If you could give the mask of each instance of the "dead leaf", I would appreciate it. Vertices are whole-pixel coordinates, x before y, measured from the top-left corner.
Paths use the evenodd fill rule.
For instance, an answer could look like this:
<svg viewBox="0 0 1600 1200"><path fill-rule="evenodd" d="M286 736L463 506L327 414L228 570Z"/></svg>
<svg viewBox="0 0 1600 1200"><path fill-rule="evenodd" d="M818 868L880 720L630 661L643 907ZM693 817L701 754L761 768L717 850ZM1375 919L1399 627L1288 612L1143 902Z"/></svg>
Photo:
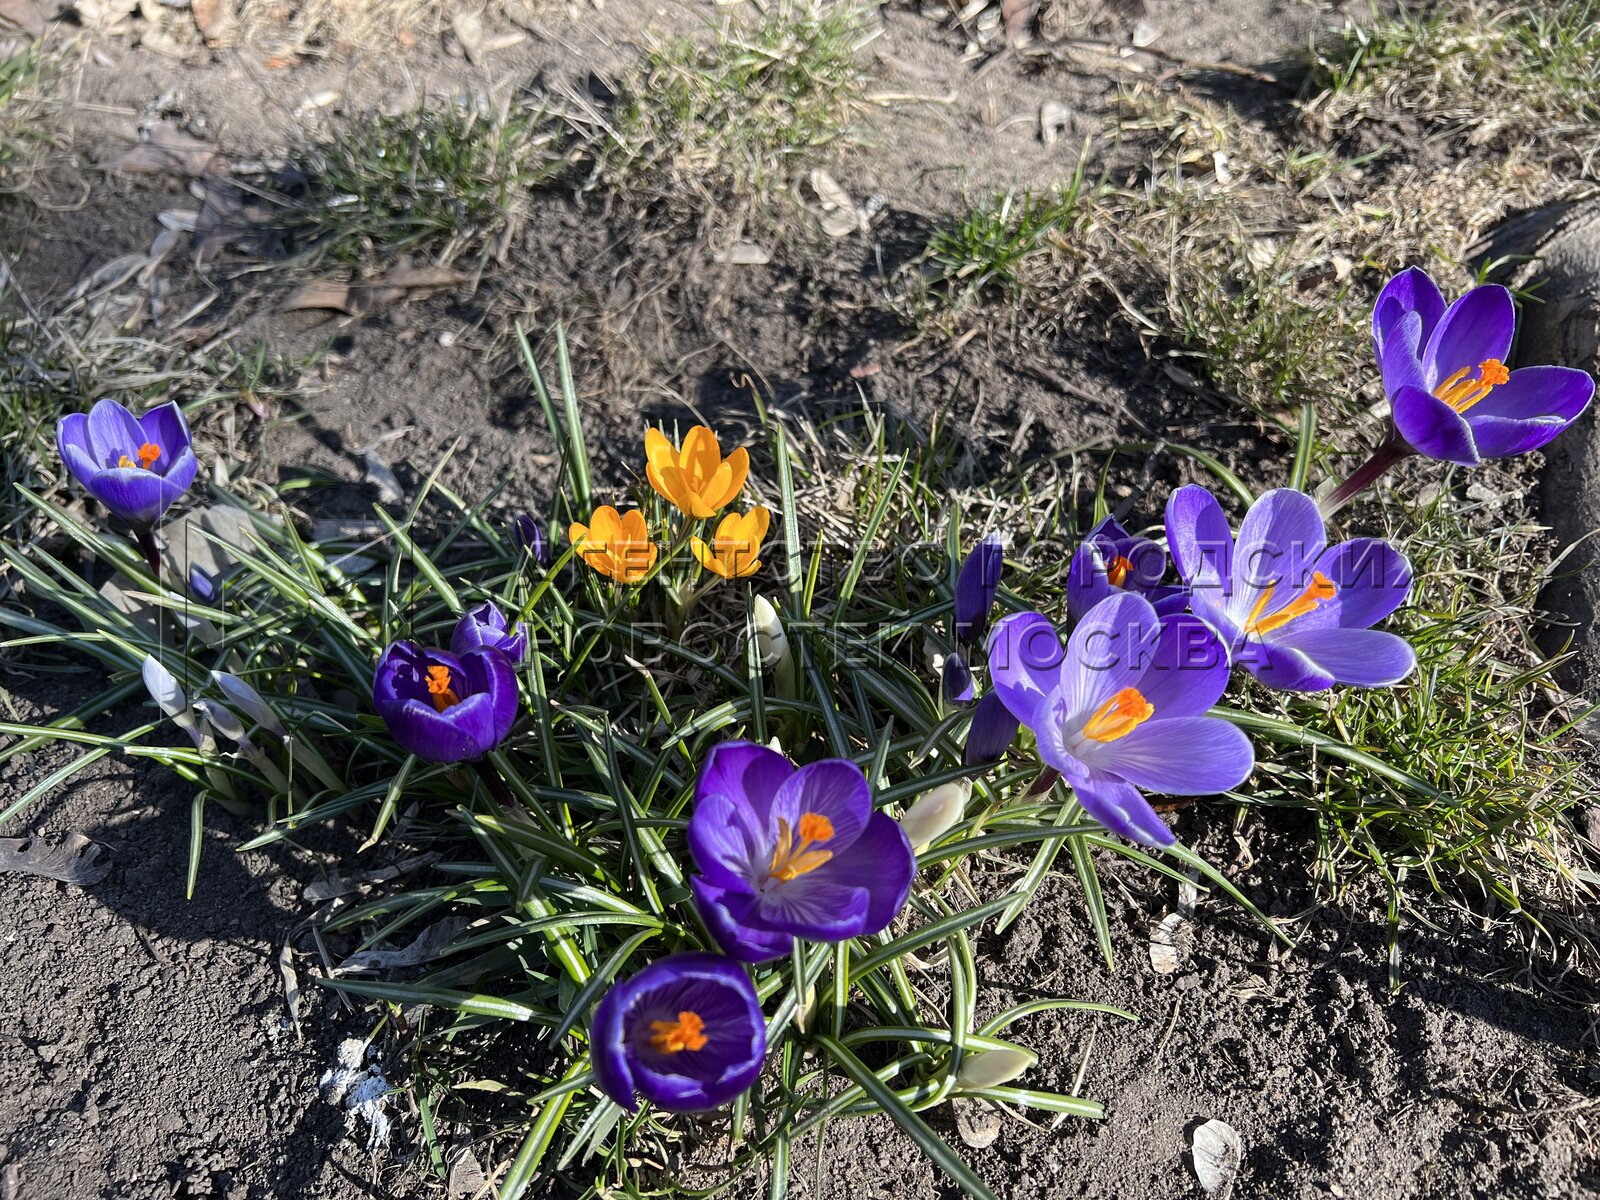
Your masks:
<svg viewBox="0 0 1600 1200"><path fill-rule="evenodd" d="M8 25L16 27L32 38L37 39L43 36L46 28L45 19L33 0L0 0L0 26Z"/></svg>
<svg viewBox="0 0 1600 1200"><path fill-rule="evenodd" d="M138 0L76 0L71 9L84 27L94 32L104 34L112 32L126 20L138 6Z"/></svg>
<svg viewBox="0 0 1600 1200"><path fill-rule="evenodd" d="M233 32L234 18L231 0L193 0L192 9L199 32L208 44L217 44L229 38Z"/></svg>
<svg viewBox="0 0 1600 1200"><path fill-rule="evenodd" d="M364 481L377 487L381 504L398 505L404 501L405 493L393 471L386 462L370 449L363 452Z"/></svg>
<svg viewBox="0 0 1600 1200"><path fill-rule="evenodd" d="M1174 912L1166 915L1151 930L1148 949L1152 966L1157 973L1166 975L1175 973L1188 956L1193 934L1186 928L1187 922L1182 913Z"/></svg>
<svg viewBox="0 0 1600 1200"><path fill-rule="evenodd" d="M354 317L361 317L399 301L414 289L455 286L465 282L468 277L455 270L439 267L398 268L366 284L327 280L315 281L293 290L279 303L279 311L295 311L311 309L326 309L343 312Z"/></svg>
<svg viewBox="0 0 1600 1200"><path fill-rule="evenodd" d="M133 173L171 173L197 178L222 170L227 162L212 145L186 132L171 122L161 120L146 130L146 139L113 162L112 169Z"/></svg>
<svg viewBox="0 0 1600 1200"><path fill-rule="evenodd" d="M238 244L245 253L264 258L275 257L280 250L286 234L273 209L253 194L230 182L213 178L205 181L202 206L194 221L193 253L196 264L202 266L211 261L227 246Z"/></svg>
<svg viewBox="0 0 1600 1200"><path fill-rule="evenodd" d="M335 974L386 971L417 966L439 957L466 924L465 918L452 915L428 927L407 946L399 950L368 950L355 953L344 960L335 970Z"/></svg>
<svg viewBox="0 0 1600 1200"><path fill-rule="evenodd" d="M1008 44L1016 45L1029 39L1030 31L1038 6L1038 0L1002 0L1002 19Z"/></svg>
<svg viewBox="0 0 1600 1200"><path fill-rule="evenodd" d="M716 252L713 256L716 262L738 265L764 265L771 261L770 252L764 247L756 243L745 241L737 241L725 251Z"/></svg>
<svg viewBox="0 0 1600 1200"><path fill-rule="evenodd" d="M78 886L84 886L98 882L110 871L110 861L100 862L99 857L104 848L81 833L71 832L53 847L38 837L0 839L0 872L15 871L53 879Z"/></svg>
<svg viewBox="0 0 1600 1200"><path fill-rule="evenodd" d="M479 65L483 54L483 27L480 15L474 12L458 11L451 16L451 26L456 38L468 60L474 65Z"/></svg>
<svg viewBox="0 0 1600 1200"><path fill-rule="evenodd" d="M1218 1119L1212 1119L1199 1126L1193 1134L1192 1147L1193 1162L1196 1176L1203 1190L1209 1194L1226 1196L1238 1174L1242 1157L1242 1142L1237 1132L1231 1125Z"/></svg>

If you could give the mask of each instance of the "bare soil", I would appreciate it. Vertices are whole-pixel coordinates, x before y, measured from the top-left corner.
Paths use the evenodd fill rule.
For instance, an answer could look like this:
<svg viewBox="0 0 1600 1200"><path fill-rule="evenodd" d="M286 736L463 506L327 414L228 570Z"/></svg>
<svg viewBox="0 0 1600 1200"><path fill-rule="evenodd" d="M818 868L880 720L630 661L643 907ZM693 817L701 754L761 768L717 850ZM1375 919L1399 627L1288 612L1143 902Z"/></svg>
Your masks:
<svg viewBox="0 0 1600 1200"><path fill-rule="evenodd" d="M272 407L262 428L268 469L322 472L347 486L316 499L323 512L361 515L371 504L359 450L376 443L408 489L456 446L448 479L461 488L506 480L505 503L540 510L552 473L551 448L512 346L513 329L570 324L589 434L606 485L623 488L646 418L699 413L733 434L753 421L749 386L798 417L825 418L867 403L922 424L955 420L970 444L969 472L1106 438L1203 438L1243 472L1274 446L1203 390L1179 384L1132 339L1106 340L1099 329L1020 347L1004 322L977 318L967 337L919 343L882 302L935 223L997 189L1044 186L1068 173L1127 77L1127 61L1090 55L1064 64L997 47L968 58L964 30L892 4L868 53L884 94L835 171L856 196L884 199L869 234L827 243L797 209L765 266L728 265L696 230L662 230L585 194L538 194L505 261L475 288L434 295L361 320L271 310L287 282L232 258L199 273L172 259L173 306L216 292L244 347L258 341L291 358L322 351L295 406ZM1118 967L1099 960L1071 878L1053 879L1014 929L982 943L995 1008L1032 995L1064 995L1128 1007L1139 1023L1075 1014L1039 1016L1017 1033L1042 1053L1035 1083L1105 1100L1105 1123L973 1115L997 1137L969 1158L1002 1198L1199 1196L1187 1148L1196 1125L1215 1116L1237 1127L1245 1149L1234 1197L1572 1197L1600 1194L1595 984L1517 922L1488 923L1444 905L1388 925L1383 894L1363 885L1329 902L1313 883L1313 831L1293 817L1253 815L1234 840L1228 810L1200 805L1184 811L1178 832L1290 927L1299 944L1291 953L1230 902L1202 898L1180 969L1158 975L1148 955L1149 928L1176 900L1156 877L1111 860L1104 864ZM133 760L108 759L2 832L86 833L110 848L112 873L88 889L0 874L11 924L1 950L0 1196L8 1200L103 1197L339 1198L441 1194L415 1161L416 1129L399 1098L394 1143L380 1155L317 1086L343 1039L368 1035L371 1019L309 989L297 1038L289 1026L278 951L308 913L303 886L353 856L358 832L275 853L234 854L251 823L211 816L196 898L182 899L190 798L182 783ZM95 39L81 57L63 118L72 156L59 175L89 184L81 207L41 214L8 257L33 303L49 310L78 279L116 256L148 248L161 210L194 206L182 180L105 171L134 140L140 113L171 106L236 159L276 157L341 114L467 91L497 96L618 73L648 33L697 29L712 8L612 0L539 13L526 41L473 66L429 39L410 52L268 70L248 46L169 59L121 37ZM1134 60L1146 75L1219 62L1271 77L1350 6L1299 0L1068 0L1053 11L1083 38L1119 46L1145 21L1171 58ZM947 1198L951 1189L886 1120L839 1124L794 1157L796 1195ZM7 662L4 691L24 721L72 709L93 680L36 674ZM1293 87L1221 69L1204 80L1243 109L1273 114ZM4 793L15 795L65 760L54 750L7 768ZM1072 120L1059 142L1040 138L1038 110L1047 99L1066 105ZM307 110L304 101L332 89L340 102ZM935 1118L953 1142L964 1136L949 1114Z"/></svg>

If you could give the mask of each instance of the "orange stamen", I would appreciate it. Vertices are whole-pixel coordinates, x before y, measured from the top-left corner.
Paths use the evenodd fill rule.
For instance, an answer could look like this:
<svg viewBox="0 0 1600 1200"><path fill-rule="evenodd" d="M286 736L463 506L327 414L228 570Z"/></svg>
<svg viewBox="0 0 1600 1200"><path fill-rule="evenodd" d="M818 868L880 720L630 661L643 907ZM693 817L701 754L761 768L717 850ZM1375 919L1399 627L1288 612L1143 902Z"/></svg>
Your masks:
<svg viewBox="0 0 1600 1200"><path fill-rule="evenodd" d="M450 670L442 665L434 665L427 668L427 687L436 711L443 712L448 708L461 703L461 698L452 690Z"/></svg>
<svg viewBox="0 0 1600 1200"><path fill-rule="evenodd" d="M1085 736L1098 742L1109 742L1125 736L1153 715L1155 709L1135 687L1125 687L1099 707L1082 729Z"/></svg>
<svg viewBox="0 0 1600 1200"><path fill-rule="evenodd" d="M1487 359L1477 365L1477 378L1466 378L1472 368L1464 367L1442 382L1435 390L1434 394L1459 413L1464 413L1491 393L1494 388L1508 382L1511 371L1498 359Z"/></svg>
<svg viewBox="0 0 1600 1200"><path fill-rule="evenodd" d="M651 1022L651 1046L659 1052L673 1054L686 1050L697 1051L704 1047L708 1040L703 1031L705 1026L702 1019L696 1012L685 1010L679 1012L677 1022L656 1020Z"/></svg>
<svg viewBox="0 0 1600 1200"><path fill-rule="evenodd" d="M1107 569L1107 577L1110 584L1115 587L1121 588L1132 569L1133 565L1127 557L1119 555L1112 560Z"/></svg>
<svg viewBox="0 0 1600 1200"><path fill-rule="evenodd" d="M824 814L808 812L801 815L799 822L799 842L795 841L795 832L785 818L779 817L779 836L768 872L769 877L784 882L789 882L823 865L833 857L832 851L808 849L813 845L831 840L836 833L830 821Z"/></svg>
<svg viewBox="0 0 1600 1200"><path fill-rule="evenodd" d="M1262 616L1277 585L1270 583L1255 605L1244 627L1244 634L1264 635L1314 610L1337 595L1338 587L1318 570L1301 595L1270 616Z"/></svg>

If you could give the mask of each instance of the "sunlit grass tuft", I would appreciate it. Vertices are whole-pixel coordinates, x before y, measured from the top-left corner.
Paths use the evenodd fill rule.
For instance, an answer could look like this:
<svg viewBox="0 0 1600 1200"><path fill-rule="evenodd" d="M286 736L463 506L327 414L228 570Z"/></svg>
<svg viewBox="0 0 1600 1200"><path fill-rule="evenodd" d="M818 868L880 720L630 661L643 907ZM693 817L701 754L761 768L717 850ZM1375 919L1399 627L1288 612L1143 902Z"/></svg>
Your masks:
<svg viewBox="0 0 1600 1200"><path fill-rule="evenodd" d="M563 164L560 125L537 113L518 111L495 116L463 103L440 108L359 116L304 153L302 169L308 180L306 196L286 209L285 221L316 253L357 265L391 261L402 255L426 255L441 266L467 259L481 264L503 253L534 187L555 177Z"/></svg>
<svg viewBox="0 0 1600 1200"><path fill-rule="evenodd" d="M687 219L698 204L737 209L764 207L793 185L822 149L842 139L864 97L866 74L858 52L869 36L865 11L856 5L810 0L780 0L752 22L740 14L724 18L708 39L662 41L648 48L642 62L627 75L597 151L598 169L607 185L660 207L670 218Z"/></svg>
<svg viewBox="0 0 1600 1200"><path fill-rule="evenodd" d="M1353 20L1337 38L1317 49L1303 106L1308 117L1323 132L1346 134L1368 120L1401 125L1417 124L1467 150L1535 147L1560 161L1578 161L1587 172L1600 145L1600 6L1590 0L1517 0L1511 3L1489 3L1485 0L1448 0L1442 4Z"/></svg>

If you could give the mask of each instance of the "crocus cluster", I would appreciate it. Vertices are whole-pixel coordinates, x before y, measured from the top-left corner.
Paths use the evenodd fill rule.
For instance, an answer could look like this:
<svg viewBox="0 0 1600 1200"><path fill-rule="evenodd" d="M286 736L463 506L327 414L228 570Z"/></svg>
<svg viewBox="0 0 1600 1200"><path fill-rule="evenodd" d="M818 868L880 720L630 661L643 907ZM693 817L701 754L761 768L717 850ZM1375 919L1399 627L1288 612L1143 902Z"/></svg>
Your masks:
<svg viewBox="0 0 1600 1200"><path fill-rule="evenodd" d="M611 989L597 1009L591 1029L592 1059L602 1089L631 1111L636 1093L667 1109L709 1108L747 1089L759 1072L764 1049L764 1024L756 994L739 962L759 963L789 955L797 938L834 943L883 931L905 904L915 870L915 855L901 824L874 809L871 790L861 768L846 759L823 760L801 767L769 747L735 739L713 747L698 775L687 841L698 872L689 882L700 919L728 958L688 953L662 959Z"/></svg>
<svg viewBox="0 0 1600 1200"><path fill-rule="evenodd" d="M726 580L753 576L761 566L760 553L770 522L770 511L759 504L744 514L726 513L708 542L700 536L701 526L731 504L743 488L748 475L749 455L741 446L725 457L714 431L697 424L676 447L660 429L648 429L645 437L646 478L654 491L689 522L685 529L669 539L668 557L687 539L694 557L706 571ZM644 510L634 509L622 514L609 505L597 508L588 524L573 522L568 533L579 557L600 574L622 584L639 584L654 575L662 549L651 535Z"/></svg>

